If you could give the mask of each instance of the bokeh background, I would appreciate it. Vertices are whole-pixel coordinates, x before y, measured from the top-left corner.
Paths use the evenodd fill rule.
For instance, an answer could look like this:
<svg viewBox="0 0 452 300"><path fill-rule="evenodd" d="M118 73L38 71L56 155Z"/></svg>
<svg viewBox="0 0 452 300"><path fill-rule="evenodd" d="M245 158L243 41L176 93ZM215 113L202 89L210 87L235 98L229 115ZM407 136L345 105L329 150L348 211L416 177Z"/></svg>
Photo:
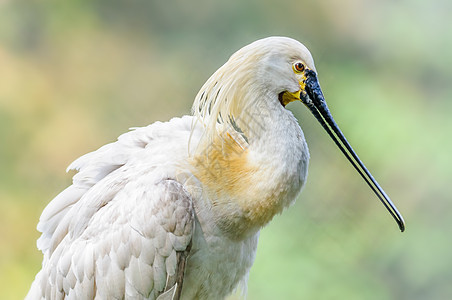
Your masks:
<svg viewBox="0 0 452 300"><path fill-rule="evenodd" d="M207 78L237 49L259 38L274 35L290 36L303 42L313 53L323 89L333 115L360 156L403 213L407 223L407 231L401 234L390 216L305 108L299 102L289 105L305 131L312 156L308 182L298 202L262 230L256 261L250 273L248 299L450 299L452 295L452 214L451 196L452 96L452 2L447 0L382 0L302 1L280 0L223 1L143 0L126 1L108 0L63 1L1 0L0 5L0 299L23 299L40 265L42 257L34 244L39 235L35 228L41 211L53 197L71 183L71 174L65 174L64 169L77 157L115 139L129 128L189 113L195 94Z"/></svg>

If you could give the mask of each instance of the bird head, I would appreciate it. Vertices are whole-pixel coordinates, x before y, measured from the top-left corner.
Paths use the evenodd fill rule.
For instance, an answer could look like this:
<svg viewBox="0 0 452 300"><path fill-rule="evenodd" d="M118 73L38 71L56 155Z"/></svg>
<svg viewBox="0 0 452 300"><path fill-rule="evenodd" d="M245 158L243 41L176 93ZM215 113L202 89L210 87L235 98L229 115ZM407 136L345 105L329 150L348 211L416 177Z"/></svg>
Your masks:
<svg viewBox="0 0 452 300"><path fill-rule="evenodd" d="M243 116L248 107L265 106L270 109L278 109L286 106L289 102L300 101L305 105L319 122L341 151L377 196L397 223L402 232L405 228L404 220L395 206L359 158L341 131L330 113L318 81L317 74L313 59L308 49L302 44L294 39L283 37L270 37L253 42L234 53L228 61L213 74L203 86L195 99L192 112L202 121L206 128L207 135L216 135L219 126L230 123L235 123L239 120L246 123L248 120Z"/></svg>
<svg viewBox="0 0 452 300"><path fill-rule="evenodd" d="M231 120L246 123L250 121L246 117L247 110L264 105L269 109L284 106L290 102L300 99L300 94L304 79L304 73L295 67L302 66L315 71L313 59L307 48L297 41L286 37L268 37L254 42L242 48L232 55L229 60L214 73L206 82L200 90L195 99L193 110L194 115L201 119L212 136L216 134L217 124L227 123Z"/></svg>

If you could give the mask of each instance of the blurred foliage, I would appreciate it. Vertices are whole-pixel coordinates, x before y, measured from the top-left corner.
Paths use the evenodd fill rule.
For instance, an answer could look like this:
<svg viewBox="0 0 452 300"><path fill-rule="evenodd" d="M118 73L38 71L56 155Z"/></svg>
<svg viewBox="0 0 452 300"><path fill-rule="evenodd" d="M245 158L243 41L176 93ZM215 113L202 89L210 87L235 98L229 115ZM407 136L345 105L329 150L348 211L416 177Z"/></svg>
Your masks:
<svg viewBox="0 0 452 300"><path fill-rule="evenodd" d="M202 83L238 48L259 38L272 35L291 36L305 43L314 55L325 95L333 114L352 144L405 216L408 230L401 235L391 218L302 105L295 103L289 106L299 119L309 142L312 157L308 182L298 202L262 230L256 261L249 278L248 299L447 299L452 295L452 262L450 181L452 177L451 140L452 24L450 20L452 2L445 0L424 1L420 0L270 1L201 1L113 0L48 1L2 0L0 7L0 299L20 299L25 295L43 259L34 244L39 235L35 229L40 213L47 203L71 181L63 171L72 160L113 140L128 128L189 113L192 100Z"/></svg>

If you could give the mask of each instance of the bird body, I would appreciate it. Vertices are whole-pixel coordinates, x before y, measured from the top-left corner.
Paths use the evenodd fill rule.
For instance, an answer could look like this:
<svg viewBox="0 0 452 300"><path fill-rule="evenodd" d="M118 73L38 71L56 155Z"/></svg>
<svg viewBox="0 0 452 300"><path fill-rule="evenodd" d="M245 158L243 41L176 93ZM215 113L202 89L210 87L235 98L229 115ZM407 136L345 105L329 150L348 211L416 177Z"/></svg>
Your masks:
<svg viewBox="0 0 452 300"><path fill-rule="evenodd" d="M57 196L43 211L38 227L42 234L37 245L44 255L42 270L37 274L26 299L92 299L222 299L232 292L240 282L245 283L255 257L260 229L295 200L306 180L309 154L304 135L293 114L285 108L286 103L303 98L303 90L309 82L297 63L302 62L305 69L315 70L311 55L303 45L289 38L273 37L254 42L240 50L206 82L195 99L192 116L177 117L165 123L157 122L121 135L118 140L78 159L67 168L79 171L73 178L73 184Z"/></svg>
<svg viewBox="0 0 452 300"><path fill-rule="evenodd" d="M38 281L45 281L50 294L55 297L74 294L76 299L85 298L128 295L134 298L147 298L150 291L156 295L164 289L168 275L177 271L176 252L185 250L191 242L191 248L184 283L184 299L216 299L224 297L232 291L240 281L244 280L254 260L260 227L293 201L306 175L307 158L299 146L306 143L294 143L295 149L274 146L265 153L256 152L251 148L242 149L232 137L228 136L228 143L233 143L225 155L212 153L220 150L213 145L208 153L198 153L196 157L189 154L189 143L199 143L203 131L199 125L193 131L194 117L184 116L165 123L156 123L144 128L138 128L119 137L118 141L103 147L76 160L69 168L80 171L74 177L74 183L51 202L42 215L39 229L44 232L38 243L39 248L45 250L44 266L35 282L35 289L42 289ZM284 164L285 156L299 150L300 165ZM206 154L223 166L210 165L210 169L203 165ZM128 278L132 272L139 272L136 268L140 263L141 274ZM244 160L244 165L234 166L234 159ZM225 179L216 187L215 182L220 176ZM153 287L146 284L150 277L154 278ZM288 117L293 126L298 126L293 117ZM296 131L302 139L301 128ZM276 183L271 187L267 185L269 181ZM259 184L258 177L266 184ZM174 197L163 197L169 193ZM289 196L280 197L283 192ZM268 138L276 136L264 135Z"/></svg>

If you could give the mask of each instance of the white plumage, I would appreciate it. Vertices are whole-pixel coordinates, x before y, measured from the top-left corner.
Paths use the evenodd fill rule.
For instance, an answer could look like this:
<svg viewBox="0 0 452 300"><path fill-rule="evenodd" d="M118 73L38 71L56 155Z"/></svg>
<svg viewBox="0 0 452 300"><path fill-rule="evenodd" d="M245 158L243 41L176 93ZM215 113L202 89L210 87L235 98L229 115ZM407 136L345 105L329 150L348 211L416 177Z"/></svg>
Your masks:
<svg viewBox="0 0 452 300"><path fill-rule="evenodd" d="M191 242L193 230L194 211L190 196L181 184L176 181L176 157L183 159L188 155L182 145L187 143L191 128L191 116L165 123L156 123L144 128L140 128L120 136L117 142L105 146L76 160L69 168L80 171L74 177L73 184L54 199L43 212L38 228L43 234L38 241L38 248L44 252L43 268L38 275L28 296L35 299L38 294L53 299L73 296L77 299L97 297L108 299L122 298L126 295L133 299L155 297L165 288L167 276L174 276L177 268L176 251L183 252Z"/></svg>
<svg viewBox="0 0 452 300"><path fill-rule="evenodd" d="M306 179L309 154L303 134L294 116L284 106L290 101L311 99L306 94L307 75L304 70L315 71L312 58L307 49L297 41L287 38L273 37L254 42L240 50L206 82L195 99L192 116L186 116L136 129L120 136L117 141L79 158L68 167L79 172L73 177L73 184L52 200L42 213L38 227L42 234L38 241L38 247L44 254L42 270L37 274L26 299L180 299L221 299L231 293L241 281L246 284L247 275L254 260L260 228L294 201Z"/></svg>

